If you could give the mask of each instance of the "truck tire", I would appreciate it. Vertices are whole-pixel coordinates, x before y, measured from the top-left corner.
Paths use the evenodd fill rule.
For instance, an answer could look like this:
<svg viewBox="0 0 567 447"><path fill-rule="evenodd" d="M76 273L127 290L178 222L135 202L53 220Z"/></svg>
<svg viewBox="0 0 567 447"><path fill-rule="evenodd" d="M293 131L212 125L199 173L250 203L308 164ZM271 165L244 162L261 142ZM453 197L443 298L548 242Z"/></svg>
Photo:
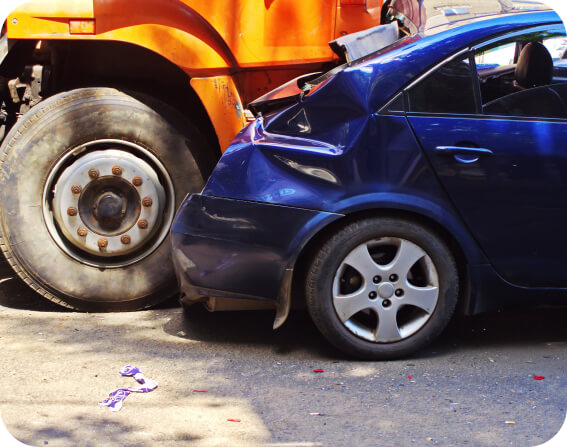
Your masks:
<svg viewBox="0 0 567 447"><path fill-rule="evenodd" d="M57 94L30 110L9 132L0 149L0 246L6 258L16 272L28 285L47 298L64 306L83 311L109 311L142 309L167 299L176 293L177 286L170 254L169 229L176 209L186 194L200 190L214 163L213 152L197 129L172 108L150 97L108 88L85 88Z"/></svg>

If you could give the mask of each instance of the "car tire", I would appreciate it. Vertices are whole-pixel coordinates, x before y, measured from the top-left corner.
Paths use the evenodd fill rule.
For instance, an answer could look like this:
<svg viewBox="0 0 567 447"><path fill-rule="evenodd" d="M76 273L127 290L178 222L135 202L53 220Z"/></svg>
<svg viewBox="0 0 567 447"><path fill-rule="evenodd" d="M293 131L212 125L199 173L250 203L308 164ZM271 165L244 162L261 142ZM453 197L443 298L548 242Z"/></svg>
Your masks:
<svg viewBox="0 0 567 447"><path fill-rule="evenodd" d="M385 217L362 219L346 225L327 240L315 254L306 275L306 299L308 310L316 326L328 341L347 354L361 359L384 360L408 356L431 342L443 331L453 314L459 294L459 280L457 267L453 255L441 238L433 231L411 220Z"/></svg>
<svg viewBox="0 0 567 447"><path fill-rule="evenodd" d="M214 163L214 153L196 128L175 110L157 100L144 95L124 92L109 88L85 88L58 94L44 101L24 115L8 134L1 147L0 170L1 181L0 200L0 246L8 262L25 282L43 296L66 307L86 311L136 310L150 306L171 297L178 290L170 253L169 228L176 209L186 194L200 190Z"/></svg>

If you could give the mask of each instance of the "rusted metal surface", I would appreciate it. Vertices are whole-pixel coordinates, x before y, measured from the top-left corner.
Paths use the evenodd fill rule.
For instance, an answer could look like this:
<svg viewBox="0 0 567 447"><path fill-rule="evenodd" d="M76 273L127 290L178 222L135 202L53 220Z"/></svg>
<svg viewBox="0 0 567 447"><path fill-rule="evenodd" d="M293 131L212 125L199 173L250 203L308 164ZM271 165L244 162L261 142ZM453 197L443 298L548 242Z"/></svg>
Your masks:
<svg viewBox="0 0 567 447"><path fill-rule="evenodd" d="M21 116L40 102L46 94L47 86L49 83L51 72L50 67L41 65L30 65L25 67L23 73L17 78L12 79L8 81L8 89L11 101L18 106L18 112Z"/></svg>
<svg viewBox="0 0 567 447"><path fill-rule="evenodd" d="M143 179L141 177L137 176L135 176L132 180L133 185L137 187L141 186L143 183Z"/></svg>
<svg viewBox="0 0 567 447"><path fill-rule="evenodd" d="M78 212L76 207L68 207L67 212L68 215L71 216L76 216Z"/></svg>
<svg viewBox="0 0 567 447"><path fill-rule="evenodd" d="M162 215L166 201L166 196L154 165L150 165L143 157L138 157L128 150L110 149L86 151L85 145L78 147L79 157L72 157L72 162L66 165L64 170L58 174L57 168L53 172L55 184L52 211L57 224L56 231L65 237L65 248L71 254L75 254L75 249L106 259L131 254L143 246L161 229ZM71 207L75 209L79 217L69 217L67 210ZM100 250L99 240L101 236L107 241L104 250ZM137 186L128 180L136 178L146 180ZM69 194L76 185L80 187L80 194ZM87 231L84 237L80 235L79 227L84 227ZM146 229L137 225L141 218L145 221ZM116 146L125 146L123 142L115 142ZM139 148L129 146L133 152Z"/></svg>

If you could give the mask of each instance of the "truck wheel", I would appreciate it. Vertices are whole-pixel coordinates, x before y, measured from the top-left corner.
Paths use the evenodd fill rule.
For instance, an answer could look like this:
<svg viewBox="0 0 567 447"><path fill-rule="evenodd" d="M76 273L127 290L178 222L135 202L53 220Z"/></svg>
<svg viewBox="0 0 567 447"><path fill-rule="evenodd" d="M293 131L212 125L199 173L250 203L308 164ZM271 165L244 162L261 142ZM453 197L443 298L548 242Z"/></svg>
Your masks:
<svg viewBox="0 0 567 447"><path fill-rule="evenodd" d="M1 248L8 261L23 280L46 298L70 308L88 311L133 310L147 307L170 297L176 292L177 286L170 256L169 231L176 208L187 193L201 190L212 164L212 151L194 126L165 104L143 95L129 94L109 88L85 88L58 94L41 103L25 115L8 134L0 150L0 212Z"/></svg>

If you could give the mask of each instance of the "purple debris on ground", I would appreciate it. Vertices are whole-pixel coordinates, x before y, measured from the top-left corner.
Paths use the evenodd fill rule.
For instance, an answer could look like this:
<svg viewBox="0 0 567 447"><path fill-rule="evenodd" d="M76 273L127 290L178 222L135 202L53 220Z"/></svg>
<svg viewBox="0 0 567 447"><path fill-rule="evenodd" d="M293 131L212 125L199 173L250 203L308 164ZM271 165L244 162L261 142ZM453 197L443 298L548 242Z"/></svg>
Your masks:
<svg viewBox="0 0 567 447"><path fill-rule="evenodd" d="M156 381L151 379L147 379L137 367L129 366L124 366L120 371L120 375L128 377L133 377L136 381L145 386L136 387L120 388L110 394L108 398L98 403L100 405L109 407L113 412L117 412L122 408L123 402L130 393L147 393L153 391L158 385Z"/></svg>
<svg viewBox="0 0 567 447"><path fill-rule="evenodd" d="M123 402L130 393L129 389L123 389L121 388L109 394L109 397L103 401L99 402L99 405L106 406L110 408L114 412L120 411L121 407L122 409Z"/></svg>

